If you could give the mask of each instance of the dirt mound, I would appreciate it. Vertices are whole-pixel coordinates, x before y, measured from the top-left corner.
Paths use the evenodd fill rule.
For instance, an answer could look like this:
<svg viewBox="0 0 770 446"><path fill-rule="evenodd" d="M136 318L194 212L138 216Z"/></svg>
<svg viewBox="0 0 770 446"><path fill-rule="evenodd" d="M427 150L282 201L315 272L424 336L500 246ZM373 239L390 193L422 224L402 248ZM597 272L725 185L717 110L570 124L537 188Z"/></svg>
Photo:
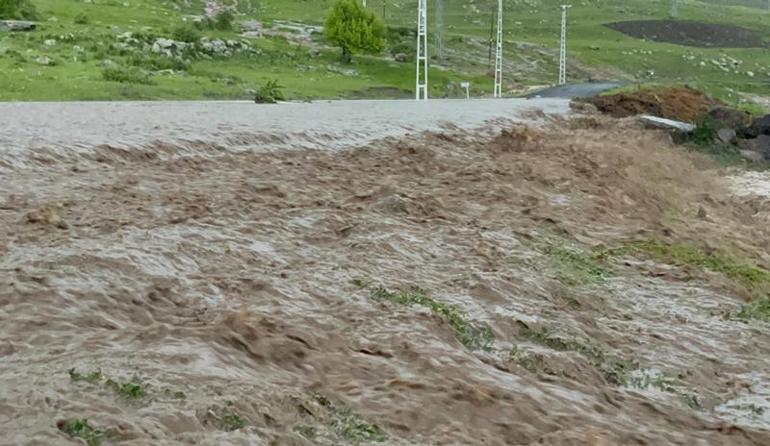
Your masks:
<svg viewBox="0 0 770 446"><path fill-rule="evenodd" d="M723 103L707 96L703 93L693 89L685 88L664 88L652 90L643 90L635 92L625 92L612 95L581 99L583 101L593 104L602 112L618 118L644 114L649 114L669 119L687 122L694 122L709 111L712 107Z"/></svg>
<svg viewBox="0 0 770 446"><path fill-rule="evenodd" d="M659 42L671 43L688 46L711 48L761 48L769 46L761 35L752 30L736 26L707 23L692 21L660 20L639 20L610 23L605 26L636 38Z"/></svg>

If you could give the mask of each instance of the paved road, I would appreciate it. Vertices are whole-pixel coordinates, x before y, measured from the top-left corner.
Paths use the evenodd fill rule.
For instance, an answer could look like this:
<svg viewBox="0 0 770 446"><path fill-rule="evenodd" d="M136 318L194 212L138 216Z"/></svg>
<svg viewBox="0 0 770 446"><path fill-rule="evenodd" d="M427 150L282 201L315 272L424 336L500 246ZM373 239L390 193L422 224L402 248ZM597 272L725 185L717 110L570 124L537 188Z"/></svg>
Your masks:
<svg viewBox="0 0 770 446"><path fill-rule="evenodd" d="M574 84L552 87L527 95L530 98L559 98L570 99L578 97L590 97L598 95L606 91L614 89L624 85L619 82L593 82L589 83Z"/></svg>
<svg viewBox="0 0 770 446"><path fill-rule="evenodd" d="M461 127L474 128L494 119L525 121L528 110L538 109L548 113L563 114L569 111L568 101L557 99L506 99L502 100L437 100L425 102L408 101L329 101L310 103L287 103L275 105L258 105L248 102L87 102L53 103L0 103L0 168L3 163L18 166L37 150L47 150L86 152L98 145L131 148L159 142L177 144L190 141L216 144L229 149L323 148L330 149L361 145L376 139L402 136L407 133L437 130L448 123Z"/></svg>

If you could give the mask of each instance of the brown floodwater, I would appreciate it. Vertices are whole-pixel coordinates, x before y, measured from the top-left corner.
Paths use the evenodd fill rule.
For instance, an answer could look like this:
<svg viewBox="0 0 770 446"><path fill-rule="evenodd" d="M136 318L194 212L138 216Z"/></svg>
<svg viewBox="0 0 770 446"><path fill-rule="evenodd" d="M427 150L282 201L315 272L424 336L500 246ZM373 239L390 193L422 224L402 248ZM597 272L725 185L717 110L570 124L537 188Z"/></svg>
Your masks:
<svg viewBox="0 0 770 446"><path fill-rule="evenodd" d="M341 102L263 106L242 103L0 104L0 364L0 445L67 445L81 441L65 433L67 420L85 419L105 445L307 445L372 444L403 445L770 445L770 325L734 317L751 294L718 273L677 267L634 255L618 255L599 273L552 253L614 246L636 238L727 239L766 263L769 199L754 191L735 197L728 181L698 168L699 159L675 149L664 134L642 130L633 122L591 117L565 121L569 103L559 100L515 101ZM419 288L432 300L411 306L372 297L378 285L392 291ZM486 348L466 347L457 336L463 324L489 327L494 338ZM707 218L690 218L700 206Z"/></svg>

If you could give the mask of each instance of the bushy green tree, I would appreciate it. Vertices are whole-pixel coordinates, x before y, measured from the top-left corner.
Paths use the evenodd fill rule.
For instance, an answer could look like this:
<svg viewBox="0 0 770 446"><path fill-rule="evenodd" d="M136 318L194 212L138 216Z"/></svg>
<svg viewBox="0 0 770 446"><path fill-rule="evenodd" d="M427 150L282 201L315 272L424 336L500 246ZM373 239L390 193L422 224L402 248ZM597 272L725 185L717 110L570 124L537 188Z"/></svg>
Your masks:
<svg viewBox="0 0 770 446"><path fill-rule="evenodd" d="M324 34L329 41L342 49L342 60L347 63L351 61L353 54L358 52L373 53L379 53L384 49L385 41L385 25L375 14L363 8L360 0L336 0L326 21Z"/></svg>
<svg viewBox="0 0 770 446"><path fill-rule="evenodd" d="M38 16L35 8L30 0L0 0L0 19L29 20L35 20Z"/></svg>

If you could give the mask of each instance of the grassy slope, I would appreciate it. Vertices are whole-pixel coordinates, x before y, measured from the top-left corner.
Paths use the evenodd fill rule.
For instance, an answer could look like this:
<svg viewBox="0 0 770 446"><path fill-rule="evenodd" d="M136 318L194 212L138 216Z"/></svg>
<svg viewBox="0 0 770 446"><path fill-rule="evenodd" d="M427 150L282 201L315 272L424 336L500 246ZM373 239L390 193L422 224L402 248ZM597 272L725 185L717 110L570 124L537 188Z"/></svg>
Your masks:
<svg viewBox="0 0 770 446"><path fill-rule="evenodd" d="M101 65L104 57L119 63L125 58L111 53L107 46L119 32L144 30L165 37L185 18L201 13L202 0L95 0L89 4L76 0L33 0L46 20L36 33L0 35L0 100L204 98L241 98L266 80L276 78L286 87L290 99L371 95L370 88L413 89L413 65L395 63L383 57L359 57L351 67L339 66L336 51L324 48L319 56L310 57L306 48L297 46L281 38L266 38L253 41L264 53L257 57L236 56L232 58L193 62L186 75L154 75L154 85L125 84L101 80ZM570 12L570 55L581 64L572 69L573 80L584 80L588 77L622 77L629 80L694 83L729 99L737 91L770 95L770 51L763 49L701 49L640 41L603 27L604 23L627 19L668 18L670 2L661 0L599 0L576 3ZM562 0L507 0L505 35L511 85L539 85L553 83L559 22L558 7ZM488 66L485 39L489 37L491 14L495 0L445 0L446 56L442 67L432 70L433 95L447 95L446 83L471 80L478 93L491 91L491 82L486 75ZM240 0L244 18L256 18L269 24L277 20L291 20L320 25L333 0ZM680 8L680 18L735 24L755 29L770 38L770 11L739 6L710 5L685 0ZM384 1L386 22L391 26L413 27L417 0L369 0L370 8L382 15ZM709 62L727 55L744 62L729 74ZM43 41L72 33L70 40L47 48ZM42 55L56 60L56 66L42 66L34 61ZM73 24L74 17L82 11L90 18L88 25ZM237 39L237 33L216 31L209 35ZM656 71L652 79L643 78L648 70ZM514 44L523 42L534 43L534 48ZM79 53L72 48L76 45L86 50ZM344 73L352 68L354 75Z"/></svg>

